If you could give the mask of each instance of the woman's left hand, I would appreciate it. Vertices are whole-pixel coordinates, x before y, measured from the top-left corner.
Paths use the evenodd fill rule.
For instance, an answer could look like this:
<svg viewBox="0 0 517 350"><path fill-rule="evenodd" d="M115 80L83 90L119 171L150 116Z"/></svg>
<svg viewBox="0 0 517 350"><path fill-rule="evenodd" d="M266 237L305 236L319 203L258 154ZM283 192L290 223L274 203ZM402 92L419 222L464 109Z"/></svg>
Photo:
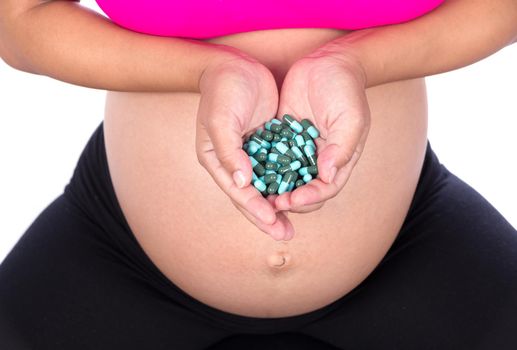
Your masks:
<svg viewBox="0 0 517 350"><path fill-rule="evenodd" d="M281 90L277 118L281 119L284 114L289 114L298 120L308 118L320 130L320 137L316 141L318 158L317 163L319 173L317 178L291 192L286 192L275 199L275 207L280 210L287 210L295 212L308 212L318 209L329 199L337 195L347 181L364 148L370 125L370 113L365 92L366 76L361 64L354 57L335 50L329 45L321 48L295 62L286 75Z"/></svg>

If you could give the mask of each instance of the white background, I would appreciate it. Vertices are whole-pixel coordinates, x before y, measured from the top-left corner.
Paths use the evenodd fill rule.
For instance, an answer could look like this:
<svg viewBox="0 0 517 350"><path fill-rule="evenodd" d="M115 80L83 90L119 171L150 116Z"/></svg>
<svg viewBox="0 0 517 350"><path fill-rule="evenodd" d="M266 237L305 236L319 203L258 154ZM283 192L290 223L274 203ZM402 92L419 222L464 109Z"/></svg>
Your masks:
<svg viewBox="0 0 517 350"><path fill-rule="evenodd" d="M72 85L46 77L26 73L12 69L0 60L0 262L40 212L61 193L71 176L77 160L86 142L103 117L105 92ZM435 152L446 167L476 189L502 213L513 226L517 226L517 44L505 48L486 59L461 69L427 78L429 106L429 138ZM88 1L83 0L82 4L101 12L92 0Z"/></svg>

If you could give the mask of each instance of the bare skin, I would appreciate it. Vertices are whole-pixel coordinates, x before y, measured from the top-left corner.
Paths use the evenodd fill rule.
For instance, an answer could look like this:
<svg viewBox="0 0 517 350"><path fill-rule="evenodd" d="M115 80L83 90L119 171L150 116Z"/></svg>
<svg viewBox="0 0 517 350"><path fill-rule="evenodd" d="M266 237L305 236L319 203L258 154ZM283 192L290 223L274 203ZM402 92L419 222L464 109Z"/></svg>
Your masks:
<svg viewBox="0 0 517 350"><path fill-rule="evenodd" d="M193 93L176 93L166 94L109 92L106 100L105 135L109 166L117 196L135 236L156 265L176 284L191 295L209 305L233 313L259 317L269 317L293 315L320 308L346 294L366 277L383 257L393 241L406 214L417 182L425 150L427 122L425 86L422 78L369 88L366 92L371 113L371 126L366 147L348 182L335 198L327 200L321 208L307 213L284 212L294 228L294 235L287 240L275 240L263 232L244 216L198 162L195 148L197 112L201 95ZM274 72L275 80L281 82L292 63L331 39L343 35L340 31L324 29L286 29L237 34L215 40L238 48L256 58Z"/></svg>
<svg viewBox="0 0 517 350"><path fill-rule="evenodd" d="M412 22L348 33L331 29L284 29L242 33L213 39L205 42L146 36L124 30L73 3L64 1L4 0L0 5L0 56L13 67L80 85L109 90L106 103L105 132L109 168L118 198L128 222L143 249L168 278L192 296L213 307L242 315L268 317L295 315L321 307L345 295L367 277L389 249L404 219L416 185L425 149L427 117L424 77L470 64L515 41L517 34L517 6L514 1L449 1L435 11ZM256 62L242 67L257 74L257 63L271 71L279 95L278 112L298 108L296 89L304 89L296 78L284 86L289 72L304 72L298 63L323 45L330 51L364 73L364 80L348 75L339 80L349 87L342 91L367 98L367 104L357 103L353 115L361 121L346 129L358 136L368 127L367 139L355 136L355 143L328 158L345 169L351 158L343 156L360 147L360 156L341 178L329 171L323 176L320 190L297 196L280 196L260 206L273 210L273 217L257 218L250 202L242 201L246 187L226 193L225 178L243 164L221 160L222 144L216 140L236 136L223 128L215 131L213 120L206 130L216 155L214 162L198 162L199 153L196 149L197 121L219 108L199 108L218 100L214 90L201 91L199 81L218 82L208 74L225 62L246 55ZM276 225L278 236L290 240L274 240L272 225ZM322 96L331 93L330 86L322 83ZM219 161L224 171L210 177ZM336 107L340 100L336 98L329 108ZM312 117L320 118L327 110Z"/></svg>

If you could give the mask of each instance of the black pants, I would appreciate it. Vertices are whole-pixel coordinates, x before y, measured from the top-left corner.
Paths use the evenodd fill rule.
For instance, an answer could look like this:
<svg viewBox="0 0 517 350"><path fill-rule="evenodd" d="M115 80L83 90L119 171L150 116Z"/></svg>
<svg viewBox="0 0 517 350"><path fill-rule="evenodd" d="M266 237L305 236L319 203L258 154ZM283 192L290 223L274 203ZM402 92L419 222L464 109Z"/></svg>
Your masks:
<svg viewBox="0 0 517 350"><path fill-rule="evenodd" d="M483 197L441 165L428 144L424 166L411 207L398 237L379 265L360 285L337 301L315 311L293 317L275 318L253 318L223 312L200 302L182 291L164 276L144 253L131 232L116 199L109 174L105 151L102 122L84 149L71 180L64 192L43 211L21 238L0 266L0 349L208 349L460 349L517 349L517 232Z"/></svg>

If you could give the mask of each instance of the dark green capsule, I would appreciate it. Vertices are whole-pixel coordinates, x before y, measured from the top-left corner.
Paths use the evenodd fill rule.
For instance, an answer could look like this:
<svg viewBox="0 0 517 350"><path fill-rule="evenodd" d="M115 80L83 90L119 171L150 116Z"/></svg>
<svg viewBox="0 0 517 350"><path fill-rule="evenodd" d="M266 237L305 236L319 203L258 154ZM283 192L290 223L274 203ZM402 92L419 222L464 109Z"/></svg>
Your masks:
<svg viewBox="0 0 517 350"><path fill-rule="evenodd" d="M288 144L290 148L297 146L297 143L293 140L288 140Z"/></svg>
<svg viewBox="0 0 517 350"><path fill-rule="evenodd" d="M272 124L270 128L270 131L276 134L279 134L282 130L285 127L281 124Z"/></svg>
<svg viewBox="0 0 517 350"><path fill-rule="evenodd" d="M265 169L268 170L277 170L279 168L279 164L275 162L267 161L265 165Z"/></svg>
<svg viewBox="0 0 517 350"><path fill-rule="evenodd" d="M269 174L265 175L264 180L265 184L272 184L270 183L276 182L277 174L275 173L271 173L273 174Z"/></svg>
<svg viewBox="0 0 517 350"><path fill-rule="evenodd" d="M289 125L289 127L297 133L301 133L303 130L303 126L296 120L291 116L287 114L284 114L283 119L283 121L284 123Z"/></svg>
<svg viewBox="0 0 517 350"><path fill-rule="evenodd" d="M282 137L286 137L289 140L294 138L296 135L291 129L287 128L283 128L280 133L281 138Z"/></svg>
<svg viewBox="0 0 517 350"><path fill-rule="evenodd" d="M253 157L250 157L252 168L255 174L260 177L261 176L265 174L265 170L263 166Z"/></svg>
<svg viewBox="0 0 517 350"><path fill-rule="evenodd" d="M257 152L259 153L257 153L252 157L254 158L259 162L265 162L267 159L267 153Z"/></svg>
<svg viewBox="0 0 517 350"><path fill-rule="evenodd" d="M279 187L279 185L276 181L269 184L269 186L267 188L267 193L270 194L275 194L277 191Z"/></svg>
<svg viewBox="0 0 517 350"><path fill-rule="evenodd" d="M276 142L280 142L281 140L281 136L278 134L273 134L273 139L272 141Z"/></svg>
<svg viewBox="0 0 517 350"><path fill-rule="evenodd" d="M304 130L314 139L318 137L319 137L319 131L318 129L314 127L313 123L309 120L308 119L304 119L301 121L301 125L302 125Z"/></svg>
<svg viewBox="0 0 517 350"><path fill-rule="evenodd" d="M312 165L308 167L307 166L307 170L309 174L313 175L317 175L318 173L318 169L316 165Z"/></svg>
<svg viewBox="0 0 517 350"><path fill-rule="evenodd" d="M289 166L291 165L287 165L280 167L277 171L277 173L283 175L287 173L288 172L292 171L291 167Z"/></svg>
<svg viewBox="0 0 517 350"><path fill-rule="evenodd" d="M266 131L263 131L261 135L260 135L264 140L269 142L273 141L273 139L274 137L272 132L268 130L264 130Z"/></svg>
<svg viewBox="0 0 517 350"><path fill-rule="evenodd" d="M302 136L305 142L310 141L308 140L312 140L312 137L308 134L309 133L305 131L301 133Z"/></svg>
<svg viewBox="0 0 517 350"><path fill-rule="evenodd" d="M297 188L304 185L305 184L304 180L300 179L296 181L295 186Z"/></svg>
<svg viewBox="0 0 517 350"><path fill-rule="evenodd" d="M255 134L251 136L251 141L253 141L260 145L262 148L269 149L271 148L271 146L270 142L267 141L260 137L259 135Z"/></svg>

